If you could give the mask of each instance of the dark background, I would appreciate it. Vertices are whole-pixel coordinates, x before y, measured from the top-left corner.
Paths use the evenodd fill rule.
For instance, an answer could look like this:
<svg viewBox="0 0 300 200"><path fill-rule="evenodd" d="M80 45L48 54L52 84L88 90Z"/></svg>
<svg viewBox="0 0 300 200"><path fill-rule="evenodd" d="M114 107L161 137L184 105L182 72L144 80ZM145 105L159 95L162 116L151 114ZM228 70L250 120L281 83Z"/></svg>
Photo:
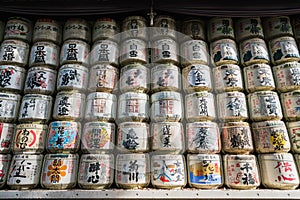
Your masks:
<svg viewBox="0 0 300 200"><path fill-rule="evenodd" d="M257 0L242 0L238 1L218 0L164 0L82 0L4 0L0 0L0 17L5 18L16 15L28 16L32 18L43 16L50 16L53 18L58 18L75 16L89 18L87 17L104 16L110 16L116 18L122 18L130 13L131 15L136 14L146 16L150 9L151 4L153 4L154 11L158 14L170 14L181 19L184 15L195 16L201 16L205 17L216 16L244 17L251 16L262 16L285 15L295 15L300 14L300 0L275 0L271 1Z"/></svg>

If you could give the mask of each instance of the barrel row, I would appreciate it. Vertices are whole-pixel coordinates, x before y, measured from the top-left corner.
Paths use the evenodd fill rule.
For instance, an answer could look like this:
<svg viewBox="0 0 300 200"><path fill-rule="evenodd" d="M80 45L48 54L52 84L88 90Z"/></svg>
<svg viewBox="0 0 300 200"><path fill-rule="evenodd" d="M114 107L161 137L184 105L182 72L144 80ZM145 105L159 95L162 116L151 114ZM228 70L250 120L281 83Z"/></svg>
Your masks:
<svg viewBox="0 0 300 200"><path fill-rule="evenodd" d="M196 154L188 154L186 159L181 155L172 155L168 154L162 155L152 155L146 154L118 154L115 159L113 154L88 154L82 155L79 160L78 154L69 155L63 154L29 155L24 154L14 155L11 159L11 155L1 155L2 182L1 187L6 183L12 189L31 189L40 187L48 189L71 189L77 186L84 189L97 189L108 188L115 182L118 188L123 188L138 189L146 187L178 189L188 186L203 189L215 189L224 186L234 189L254 189L258 188L277 189L296 189L299 185L299 155L293 155L289 153L266 154L252 155L244 155Z"/></svg>

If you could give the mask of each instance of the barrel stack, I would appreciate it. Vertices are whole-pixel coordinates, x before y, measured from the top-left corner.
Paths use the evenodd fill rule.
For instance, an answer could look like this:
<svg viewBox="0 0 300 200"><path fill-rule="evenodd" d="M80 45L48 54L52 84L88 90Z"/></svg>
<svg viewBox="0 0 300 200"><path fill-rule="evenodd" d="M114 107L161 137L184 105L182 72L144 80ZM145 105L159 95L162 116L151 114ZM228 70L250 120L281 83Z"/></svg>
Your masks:
<svg viewBox="0 0 300 200"><path fill-rule="evenodd" d="M143 188L148 186L150 182L150 163L149 152L150 148L149 109L149 94L150 86L149 81L150 77L148 47L148 32L146 19L140 16L130 16L122 19L122 32L120 35L120 68L119 88L120 92L118 103L118 124L116 144L117 152L119 153L116 158L116 168L115 181L118 187L123 188Z"/></svg>
<svg viewBox="0 0 300 200"><path fill-rule="evenodd" d="M33 24L31 20L25 18L15 17L11 17L6 23L4 35L4 40L1 45L1 56L0 60L1 66L1 89L3 92L1 98L1 117L6 123L1 124L4 135L4 148L11 143L11 149L13 154L11 164L7 175L7 185L13 189L27 189L36 188L39 183L39 179L43 157L43 155L38 155L44 151L44 139L48 125L44 125L50 117L42 114L36 117L35 112L38 108L34 101L31 105L26 107L24 98L26 95L22 98L26 74L28 66L28 62L31 42L32 42ZM8 136L11 136L11 141L8 140ZM11 155L7 154L8 158Z"/></svg>
<svg viewBox="0 0 300 200"><path fill-rule="evenodd" d="M214 17L208 20L208 39L210 43L210 50L213 67L214 86L214 90L216 93L216 107L218 115L218 120L222 142L222 159L223 161L224 183L226 187L238 189L252 189L258 187L260 182L257 164L255 155L252 155L253 147L252 135L248 121L248 112L246 98L244 92L242 72L239 60L238 46L236 41L235 30L232 17ZM249 165L251 170L246 169L244 168ZM246 176L247 181L243 181ZM247 177L251 177L251 181L247 178ZM242 173L242 177L238 175Z"/></svg>
<svg viewBox="0 0 300 200"><path fill-rule="evenodd" d="M181 188L185 186L187 182L186 169L186 162L183 154L185 151L185 140L183 126L182 122L184 118L183 105L183 98L181 92L181 70L179 66L179 49L177 37L177 26L174 18L164 15L159 15L154 18L154 25L151 29L150 45L151 49L151 67L150 71L151 77L150 81L151 91L151 137L152 141L151 146L152 153L151 158L151 182L153 187L158 188Z"/></svg>
<svg viewBox="0 0 300 200"><path fill-rule="evenodd" d="M87 87L88 75L88 56L90 48L89 45L91 35L90 25L84 19L76 18L69 18L63 23L62 42L59 58L59 67L57 70L56 91L52 115L52 120L49 125L49 130L46 141L46 146L47 154L45 155L41 177L41 187L49 189L70 189L75 187L77 183L77 178L79 157L78 152L79 152L83 115L85 107L85 92Z"/></svg>
<svg viewBox="0 0 300 200"><path fill-rule="evenodd" d="M118 58L119 54L118 45L118 40L114 40L114 36L119 33L119 28L115 20L108 18L98 18L92 26L92 45L89 57L89 61L90 69L89 73L88 90L84 115L84 120L83 133L81 139L81 151L82 153L79 166L78 184L80 188L89 189L99 189L108 187L113 183L114 173L114 154L113 156L115 137L115 126L117 102L117 98L115 94L117 88L118 72Z"/></svg>
<svg viewBox="0 0 300 200"><path fill-rule="evenodd" d="M268 48L270 62L265 64L270 64L273 74L276 90L272 87L263 91L256 91L248 95L248 102L252 124L253 133L256 147L255 149L258 154L258 158L261 170L262 184L265 188L282 189L292 189L298 187L299 183L299 177L293 155L289 151L293 149L293 141L289 130L287 121L294 119L290 111L294 112L295 99L297 92L293 92L294 89L291 83L293 69L298 67L299 53L293 34L291 23L289 17L285 16L277 16L275 17L266 17L262 19L264 38ZM287 164L291 166L289 172L280 169L283 164ZM272 77L266 73L261 81L271 81ZM286 177L291 177L291 179L286 179ZM259 77L262 77L260 73ZM270 172L272 169L272 175Z"/></svg>
<svg viewBox="0 0 300 200"><path fill-rule="evenodd" d="M182 75L183 91L185 95L185 136L186 140L185 141L187 153L187 160L188 182L190 187L206 189L211 189L219 187L223 185L221 158L220 152L221 150L221 143L219 129L216 120L215 95L213 93L211 62L209 52L206 33L207 33L206 26L203 19L194 18L182 20L181 33L179 38L180 46L180 54L182 70Z"/></svg>

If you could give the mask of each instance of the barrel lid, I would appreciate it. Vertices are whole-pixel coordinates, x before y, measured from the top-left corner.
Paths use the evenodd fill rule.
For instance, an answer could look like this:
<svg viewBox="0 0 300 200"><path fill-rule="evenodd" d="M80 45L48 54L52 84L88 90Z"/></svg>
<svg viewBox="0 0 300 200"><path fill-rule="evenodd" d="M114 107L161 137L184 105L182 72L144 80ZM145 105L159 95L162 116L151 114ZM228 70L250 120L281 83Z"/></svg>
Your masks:
<svg viewBox="0 0 300 200"><path fill-rule="evenodd" d="M78 39L68 39L64 41L62 46L67 45L69 45L69 43L83 44L88 48L90 48L90 45L86 42L82 40Z"/></svg>
<svg viewBox="0 0 300 200"><path fill-rule="evenodd" d="M217 94L217 98L223 98L227 97L232 98L230 97L235 98L237 97L242 98L246 98L244 93L242 92L237 91L233 91L231 92L226 92Z"/></svg>
<svg viewBox="0 0 300 200"><path fill-rule="evenodd" d="M235 68L240 70L240 69L239 65L233 64L225 64L218 66L212 69L218 70L222 69Z"/></svg>
<svg viewBox="0 0 300 200"><path fill-rule="evenodd" d="M196 92L189 94L186 95L186 98L199 97L210 97L214 98L214 94L210 92L206 91L199 91L201 92Z"/></svg>
<svg viewBox="0 0 300 200"><path fill-rule="evenodd" d="M19 45L26 46L24 47L29 48L30 45L27 43L21 40L11 39L7 39L3 41L1 45L2 46L8 44L14 44L17 45L15 44Z"/></svg>
<svg viewBox="0 0 300 200"><path fill-rule="evenodd" d="M198 161L207 160L220 161L220 155L218 154L188 154L187 157L188 160L194 160Z"/></svg>
<svg viewBox="0 0 300 200"><path fill-rule="evenodd" d="M66 95L71 96L69 95L82 98L84 98L85 100L86 96L84 93L81 93L75 90L76 91L61 91L57 93L56 97Z"/></svg>
<svg viewBox="0 0 300 200"><path fill-rule="evenodd" d="M182 155L170 154L162 155L158 155L154 154L151 156L151 160L175 160L173 161L180 160L184 160L184 156Z"/></svg>
<svg viewBox="0 0 300 200"><path fill-rule="evenodd" d="M286 68L293 67L300 67L300 63L298 62L287 62L285 63L284 63L280 65L274 66L275 68L280 67Z"/></svg>
<svg viewBox="0 0 300 200"><path fill-rule="evenodd" d="M149 100L149 96L148 95L144 93L134 92L128 92L121 94L119 97L120 100L131 99L138 99L147 100L147 101Z"/></svg>
<svg viewBox="0 0 300 200"><path fill-rule="evenodd" d="M267 95L278 96L278 94L276 92L272 91L257 91L255 92L247 94L250 96L262 96Z"/></svg>
<svg viewBox="0 0 300 200"><path fill-rule="evenodd" d="M211 43L210 47L211 46L212 47L219 43L231 43L236 45L236 44L235 40L228 38L222 38L224 39L219 39L212 42Z"/></svg>
<svg viewBox="0 0 300 200"><path fill-rule="evenodd" d="M38 98L39 99L48 100L52 101L53 99L53 97L49 95L37 94L25 94L23 97L23 99L30 98Z"/></svg>
<svg viewBox="0 0 300 200"><path fill-rule="evenodd" d="M59 45L55 44L54 42L48 41L37 41L33 43L32 46L32 47L37 46L50 46L55 48L58 49L60 48Z"/></svg>
<svg viewBox="0 0 300 200"><path fill-rule="evenodd" d="M149 154L147 153L142 153L140 154L136 153L133 153L129 154L117 154L117 158L116 159L117 161L123 159L127 160L130 159L149 159Z"/></svg>
<svg viewBox="0 0 300 200"><path fill-rule="evenodd" d="M106 39L102 39L95 41L92 47L93 48L94 48L100 44L102 43L107 44L113 45L117 47L118 47L118 43L108 38Z"/></svg>
<svg viewBox="0 0 300 200"><path fill-rule="evenodd" d="M114 101L116 102L117 100L116 95L110 93L100 92L92 92L94 93L90 93L87 97L88 100L93 100L97 98L101 99L105 99Z"/></svg>
<svg viewBox="0 0 300 200"><path fill-rule="evenodd" d="M102 63L104 64L96 64L91 66L91 69L95 69L93 70L100 69L111 69L116 71L117 72L118 72L118 68L117 68L112 65L107 63Z"/></svg>
<svg viewBox="0 0 300 200"><path fill-rule="evenodd" d="M249 124L248 122L244 122L241 121L237 122L230 122L220 123L220 127L244 127L246 126L250 128Z"/></svg>
<svg viewBox="0 0 300 200"><path fill-rule="evenodd" d="M106 127L115 128L115 124L114 123L106 122L96 121L92 121L94 122L87 122L83 125L86 127L91 126Z"/></svg>
<svg viewBox="0 0 300 200"><path fill-rule="evenodd" d="M233 155L227 154L222 157L226 160L238 160L236 161L242 160L240 161L247 160L256 160L256 156L254 155Z"/></svg>
<svg viewBox="0 0 300 200"><path fill-rule="evenodd" d="M79 158L78 154L46 154L45 156L45 160L52 159L77 159Z"/></svg>
<svg viewBox="0 0 300 200"><path fill-rule="evenodd" d="M130 63L132 64L128 64L121 68L121 72L123 72L127 70L134 69L142 69L146 71L149 71L149 69L145 66L141 64L137 63Z"/></svg>
<svg viewBox="0 0 300 200"><path fill-rule="evenodd" d="M265 127L269 127L280 126L285 128L285 123L283 121L279 120L271 120L267 121L255 122L252 122L251 126L253 126L251 127L256 129L260 128L258 129Z"/></svg>
<svg viewBox="0 0 300 200"><path fill-rule="evenodd" d="M187 128L188 127L192 126L192 127L196 126L196 127L200 126L199 127L211 126L209 127L213 126L218 127L218 124L216 122L208 121L197 121L199 122L194 122L186 123Z"/></svg>
<svg viewBox="0 0 300 200"><path fill-rule="evenodd" d="M260 154L258 155L261 161L262 160L274 160L278 161L279 160L290 161L294 161L293 156L291 153L274 153L270 154Z"/></svg>
<svg viewBox="0 0 300 200"><path fill-rule="evenodd" d="M76 63L72 64L65 64L60 67L59 71L63 70L64 69L70 68L75 69L79 69L83 71L88 72L88 68L83 65L79 64L74 64Z"/></svg>
<svg viewBox="0 0 300 200"><path fill-rule="evenodd" d="M32 160L30 159L35 160L39 160L43 159L43 154L38 155L36 154L14 154L13 157L13 159L22 159L26 158L26 160Z"/></svg>
<svg viewBox="0 0 300 200"><path fill-rule="evenodd" d="M161 91L163 92L158 92L151 95L151 101L152 103L156 101L168 99L173 99L175 100L182 101L182 97L181 93L177 92L169 91Z"/></svg>
<svg viewBox="0 0 300 200"><path fill-rule="evenodd" d="M21 128L21 129L24 128L33 128L44 129L48 129L48 125L44 124L36 124L28 123L24 123L22 124L18 124L16 127L16 129Z"/></svg>
<svg viewBox="0 0 300 200"><path fill-rule="evenodd" d="M40 18L36 20L35 25L38 25L38 23L43 23L43 22L47 23L51 23L57 25L55 26L60 26L59 22L56 20L48 18Z"/></svg>
<svg viewBox="0 0 300 200"><path fill-rule="evenodd" d="M258 63L250 65L249 65L243 68L245 69L249 69L254 68L254 69L259 68L270 68L272 67L268 64L264 63Z"/></svg>
<svg viewBox="0 0 300 200"><path fill-rule="evenodd" d="M140 122L123 122L119 124L118 125L119 129L120 128L124 126L131 126L144 127L146 128L150 125L148 123Z"/></svg>
<svg viewBox="0 0 300 200"><path fill-rule="evenodd" d="M103 160L101 161L105 160L114 161L114 154L82 154L81 156L81 160L86 161L96 161Z"/></svg>
<svg viewBox="0 0 300 200"><path fill-rule="evenodd" d="M70 121L53 121L51 122L50 122L49 126L55 127L58 126L63 126L61 125L73 127L78 126L76 127L81 127L81 123L80 122Z"/></svg>
<svg viewBox="0 0 300 200"><path fill-rule="evenodd" d="M17 71L21 71L23 73L27 72L26 71L26 69L24 68L13 65L8 65L2 64L1 66L0 64L0 69L4 69L2 68L8 69L12 69Z"/></svg>
<svg viewBox="0 0 300 200"><path fill-rule="evenodd" d="M22 17L12 16L13 17L9 17L7 20L7 22L11 21L12 20L19 20L24 21L30 24L31 25L32 25L32 21L30 19Z"/></svg>
<svg viewBox="0 0 300 200"><path fill-rule="evenodd" d="M23 97L22 96L18 94L14 94L10 93L11 94L7 93L4 93L0 92L0 99L7 98L5 99L14 100L19 100Z"/></svg>
<svg viewBox="0 0 300 200"><path fill-rule="evenodd" d="M41 70L49 72L56 74L57 74L57 70L52 69L47 67L41 66L32 66L34 67L31 67L28 69L28 73L36 70ZM21 69L23 69L22 67Z"/></svg>

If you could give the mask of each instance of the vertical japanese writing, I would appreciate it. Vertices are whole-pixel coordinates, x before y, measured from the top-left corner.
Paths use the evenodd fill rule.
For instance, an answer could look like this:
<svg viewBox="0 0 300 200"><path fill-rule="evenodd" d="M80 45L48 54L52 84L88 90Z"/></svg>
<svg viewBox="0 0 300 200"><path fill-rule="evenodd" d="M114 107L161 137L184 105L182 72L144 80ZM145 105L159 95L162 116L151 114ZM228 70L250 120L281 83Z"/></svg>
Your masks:
<svg viewBox="0 0 300 200"><path fill-rule="evenodd" d="M58 115L60 116L64 116L69 115L70 107L71 104L69 102L69 97L67 96L63 96L60 100L59 98L58 109Z"/></svg>
<svg viewBox="0 0 300 200"><path fill-rule="evenodd" d="M231 147L234 148L240 148L242 149L246 147L246 146L250 146L250 143L248 135L248 130L245 128L241 128L243 129L239 129L235 131L236 130L232 130L235 132L231 135L230 141L231 143Z"/></svg>
<svg viewBox="0 0 300 200"><path fill-rule="evenodd" d="M68 70L63 71L62 78L62 80L61 85L64 86L69 85L70 81L76 81L77 83L81 81L80 77L82 76L78 73L77 69L70 69Z"/></svg>
<svg viewBox="0 0 300 200"><path fill-rule="evenodd" d="M279 150L283 149L287 141L287 139L286 139L284 134L284 130L272 130L271 132L271 136L270 138L271 142L275 149L275 150Z"/></svg>
<svg viewBox="0 0 300 200"><path fill-rule="evenodd" d="M29 73L27 78L26 85L28 87L32 89L36 87L46 88L47 86L47 82L46 84L47 79L46 72L42 71L36 71L38 72L30 73Z"/></svg>
<svg viewBox="0 0 300 200"><path fill-rule="evenodd" d="M92 101L91 112L92 113L94 112L99 113L105 113L106 109L105 110L106 106L106 99L95 99Z"/></svg>
<svg viewBox="0 0 300 200"><path fill-rule="evenodd" d="M266 114L271 115L278 115L277 111L278 107L277 105L276 98L273 96L269 96L265 98L265 102Z"/></svg>
<svg viewBox="0 0 300 200"><path fill-rule="evenodd" d="M138 54L137 50L138 46L137 45L133 43L133 44L130 45L130 49L129 53L130 57L137 57Z"/></svg>
<svg viewBox="0 0 300 200"><path fill-rule="evenodd" d="M172 100L159 100L159 114L163 114L164 115L169 114L173 114L174 112L174 101Z"/></svg>
<svg viewBox="0 0 300 200"><path fill-rule="evenodd" d="M122 145L123 143L123 146L127 149L131 149L129 150L133 149L133 150L137 148L139 144L136 140L138 140L139 139L135 131L131 128L131 130L130 128L126 134L126 136L125 141L124 139Z"/></svg>
<svg viewBox="0 0 300 200"><path fill-rule="evenodd" d="M276 180L274 181L278 182L285 181L290 182L296 180L296 179L295 175L293 171L292 164L290 162L286 161L278 161L276 166L273 168L277 170L279 174Z"/></svg>
<svg viewBox="0 0 300 200"><path fill-rule="evenodd" d="M5 87L11 85L10 81L11 81L12 76L15 72L14 70L4 69L5 70L1 70L0 75L0 87Z"/></svg>
<svg viewBox="0 0 300 200"><path fill-rule="evenodd" d="M193 86L206 85L205 73L201 71L196 69L194 65L193 67L192 65L191 70L188 75L190 85Z"/></svg>
<svg viewBox="0 0 300 200"><path fill-rule="evenodd" d="M105 167L105 166L100 164L99 162L94 162L96 163L90 163L88 169L89 175L87 181L88 183L92 183L94 184L99 182L100 180L101 171L105 170L101 168Z"/></svg>
<svg viewBox="0 0 300 200"><path fill-rule="evenodd" d="M54 159L50 165L48 165L48 170L47 175L49 178L51 183L60 183L61 179L65 176L67 175L66 171L68 167L65 165L63 160L59 159Z"/></svg>
<svg viewBox="0 0 300 200"><path fill-rule="evenodd" d="M271 84L271 78L269 77L272 77L272 73L271 75L266 69L259 69L257 73L258 73L257 78L261 84L262 85L266 86L270 86Z"/></svg>
<svg viewBox="0 0 300 200"><path fill-rule="evenodd" d="M199 97L199 102L198 106L199 110L199 115L208 116L208 105L207 107L208 102L207 99L206 99L202 97L200 99Z"/></svg>
<svg viewBox="0 0 300 200"><path fill-rule="evenodd" d="M170 50L170 46L166 43L165 42L162 46L162 54L163 58L169 58L171 55Z"/></svg>
<svg viewBox="0 0 300 200"><path fill-rule="evenodd" d="M228 102L226 106L228 107L226 108L230 110L233 111L233 115L236 116L241 116L241 113L244 105L240 98L233 98L232 100L231 98L229 102Z"/></svg>
<svg viewBox="0 0 300 200"><path fill-rule="evenodd" d="M300 69L296 68L290 68L289 72L290 71L291 80L290 78L289 80L291 81L292 85L300 85Z"/></svg>
<svg viewBox="0 0 300 200"><path fill-rule="evenodd" d="M15 59L14 52L15 54L14 49L16 49L16 47L11 45L8 45L4 47L3 61L13 61L14 57Z"/></svg>
<svg viewBox="0 0 300 200"><path fill-rule="evenodd" d="M24 160L19 161L15 160L14 161L12 164L12 173L10 174L10 178L14 177L15 179L16 177L16 183L20 184L21 182L27 180L25 179L29 178L26 174L26 173L34 168L34 167L31 162L29 162L24 159Z"/></svg>
<svg viewBox="0 0 300 200"><path fill-rule="evenodd" d="M204 180L207 181L217 181L217 178L214 178L215 167L211 160L203 160L203 173L205 177Z"/></svg>
<svg viewBox="0 0 300 200"><path fill-rule="evenodd" d="M70 60L77 61L78 49L75 47L78 45L74 44L70 44L68 45L67 54L67 60Z"/></svg>
<svg viewBox="0 0 300 200"><path fill-rule="evenodd" d="M37 46L37 50L33 53L35 53L34 57L35 55L34 59L34 63L45 63L46 50L45 52L44 48L45 50L45 46Z"/></svg>
<svg viewBox="0 0 300 200"><path fill-rule="evenodd" d="M165 71L161 74L159 74L159 79L158 77L157 85L162 86L160 87L169 86L171 83L172 85L172 79L173 81L175 77L172 70L170 69L169 69Z"/></svg>
<svg viewBox="0 0 300 200"><path fill-rule="evenodd" d="M141 73L142 73L140 69L135 69L137 70L133 70L127 77L126 84L130 85L134 85L138 83L138 80L137 79Z"/></svg>
<svg viewBox="0 0 300 200"><path fill-rule="evenodd" d="M253 168L249 162L246 162L245 164L244 162L242 166L240 166L240 169L242 173L242 182L244 185L255 184L257 181L255 175L253 171Z"/></svg>
<svg viewBox="0 0 300 200"><path fill-rule="evenodd" d="M192 141L192 143L195 143L195 147L197 148L206 149L210 148L208 146L208 139L209 141L208 134L208 128L200 127L202 128L199 128Z"/></svg>
<svg viewBox="0 0 300 200"><path fill-rule="evenodd" d="M158 175L154 178L164 182L178 182L182 181L183 176L182 169L182 163L177 160L178 161L174 162L168 164L166 161L167 160L162 160L162 165L159 170L155 170L155 171Z"/></svg>
<svg viewBox="0 0 300 200"><path fill-rule="evenodd" d="M108 62L109 61L109 57L110 51L108 48L108 44L101 44L100 47L98 54L99 54L98 61Z"/></svg>
<svg viewBox="0 0 300 200"><path fill-rule="evenodd" d="M100 70L98 72L97 70L97 75L98 79L97 84L96 86L99 87L101 87L105 86L106 82L106 78L107 74L106 76L107 71L105 70Z"/></svg>
<svg viewBox="0 0 300 200"><path fill-rule="evenodd" d="M238 74L237 70L232 69L228 69L225 71L225 75L223 79L224 80L228 81L226 83L226 85L230 87L237 86L238 80Z"/></svg>
<svg viewBox="0 0 300 200"><path fill-rule="evenodd" d="M163 147L167 147L167 148L172 146L171 143L171 137L172 135L170 125L164 125L162 128L162 143Z"/></svg>
<svg viewBox="0 0 300 200"><path fill-rule="evenodd" d="M128 113L139 113L139 100L135 99L126 99L126 103L125 112Z"/></svg>
<svg viewBox="0 0 300 200"><path fill-rule="evenodd" d="M195 44L192 48L193 50L193 54L192 54L194 59L200 59L201 57L200 49L201 51L201 49L199 45Z"/></svg>
<svg viewBox="0 0 300 200"><path fill-rule="evenodd" d="M58 127L57 130L57 137L55 143L56 146L60 148L64 146L65 141L64 140L64 133L65 135L64 131L65 133L64 127Z"/></svg>
<svg viewBox="0 0 300 200"><path fill-rule="evenodd" d="M129 162L128 169L126 164L123 165L123 169L124 167L122 174L124 175L128 175L128 179L130 182L133 181L138 182L139 178L138 176L139 174L138 168L139 170L139 164L138 166L137 160L130 160Z"/></svg>
<svg viewBox="0 0 300 200"><path fill-rule="evenodd" d="M29 137L28 137L30 133L27 129L23 129L20 134L19 145L20 145L20 149L25 149L27 145L27 143L29 139Z"/></svg>
<svg viewBox="0 0 300 200"><path fill-rule="evenodd" d="M33 111L34 111L36 106L36 102L35 99L31 99L28 103L28 101L25 101L25 102L22 109L22 115L21 113L22 118L28 117L28 113L29 111L28 109L32 110Z"/></svg>

